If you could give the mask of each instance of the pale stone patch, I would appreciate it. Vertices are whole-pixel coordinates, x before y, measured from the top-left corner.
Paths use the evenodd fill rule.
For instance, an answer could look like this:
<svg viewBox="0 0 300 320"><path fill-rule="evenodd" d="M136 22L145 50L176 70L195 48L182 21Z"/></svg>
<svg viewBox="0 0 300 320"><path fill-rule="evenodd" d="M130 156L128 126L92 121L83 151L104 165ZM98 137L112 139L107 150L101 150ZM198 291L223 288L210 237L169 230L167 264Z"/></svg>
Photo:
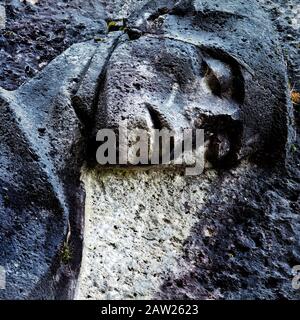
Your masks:
<svg viewBox="0 0 300 320"><path fill-rule="evenodd" d="M0 29L4 29L6 25L6 11L4 6L2 5L0 5Z"/></svg>
<svg viewBox="0 0 300 320"><path fill-rule="evenodd" d="M38 3L39 1L40 0L20 0L20 2L25 2L26 1L26 2L31 4L34 5Z"/></svg>
<svg viewBox="0 0 300 320"><path fill-rule="evenodd" d="M295 28L293 29L299 30L300 28L300 4L295 4L294 8L292 9L293 15L291 19L293 27Z"/></svg>
<svg viewBox="0 0 300 320"><path fill-rule="evenodd" d="M0 290L5 290L6 286L6 271L4 267L0 266Z"/></svg>
<svg viewBox="0 0 300 320"><path fill-rule="evenodd" d="M125 1L113 0L108 1L106 0L100 0L104 7L106 7L108 11L112 13L115 19L120 19L128 17L131 13L135 12L142 8L142 6L146 4L149 0L123 0Z"/></svg>
<svg viewBox="0 0 300 320"><path fill-rule="evenodd" d="M126 172L117 171L99 173L86 171L83 175L86 191L86 202L84 244L82 265L77 288L76 299L150 299L154 298L164 281L171 276L177 276L191 269L182 257L184 241L190 236L192 228L198 220L198 215L204 203L210 184L216 174L212 171L209 178L200 177L191 179L174 172L142 172L136 171Z"/></svg>

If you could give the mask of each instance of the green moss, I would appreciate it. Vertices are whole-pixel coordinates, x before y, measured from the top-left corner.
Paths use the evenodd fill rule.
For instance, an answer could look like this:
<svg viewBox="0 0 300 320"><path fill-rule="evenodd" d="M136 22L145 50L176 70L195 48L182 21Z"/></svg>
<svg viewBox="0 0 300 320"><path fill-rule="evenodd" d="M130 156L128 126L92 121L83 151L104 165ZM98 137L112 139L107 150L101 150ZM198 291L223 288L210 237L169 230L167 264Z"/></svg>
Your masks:
<svg viewBox="0 0 300 320"><path fill-rule="evenodd" d="M108 32L117 31L121 31L125 32L127 30L126 25L126 23L124 19L123 20L109 21L107 22Z"/></svg>
<svg viewBox="0 0 300 320"><path fill-rule="evenodd" d="M69 264L72 259L72 251L68 243L65 242L61 250L61 259L62 263L67 264L65 265Z"/></svg>
<svg viewBox="0 0 300 320"><path fill-rule="evenodd" d="M105 39L100 37L96 37L98 36L94 37L94 41L97 42L105 42Z"/></svg>
<svg viewBox="0 0 300 320"><path fill-rule="evenodd" d="M108 32L113 31L118 25L119 24L115 21L110 21L107 23L108 31Z"/></svg>
<svg viewBox="0 0 300 320"><path fill-rule="evenodd" d="M117 22L115 21L109 21L108 24L108 28L111 28L117 26Z"/></svg>
<svg viewBox="0 0 300 320"><path fill-rule="evenodd" d="M297 146L294 144L292 144L291 147L291 152L294 153L297 151Z"/></svg>

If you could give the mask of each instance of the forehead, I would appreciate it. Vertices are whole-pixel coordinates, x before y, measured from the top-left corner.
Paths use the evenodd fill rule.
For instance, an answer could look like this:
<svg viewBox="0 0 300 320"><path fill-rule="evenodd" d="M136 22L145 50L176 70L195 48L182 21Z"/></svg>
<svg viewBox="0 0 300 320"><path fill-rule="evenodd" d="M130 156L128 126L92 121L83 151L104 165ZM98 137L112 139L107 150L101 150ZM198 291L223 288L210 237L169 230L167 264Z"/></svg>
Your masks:
<svg viewBox="0 0 300 320"><path fill-rule="evenodd" d="M179 41L174 39L161 38L149 35L148 36L144 36L134 41L128 41L121 44L113 53L109 63L110 66L120 67L120 65L126 66L136 72L139 70L138 66L142 65L150 67L153 71L165 73L163 72L171 73L170 72L186 68L184 76L188 78L191 69L194 69L194 73L199 73L201 69L201 65L203 58L201 50L196 46L192 44Z"/></svg>
<svg viewBox="0 0 300 320"><path fill-rule="evenodd" d="M268 60L272 59L281 58L280 54L276 45L273 27L270 22L268 16L261 10L256 1L251 1L229 0L193 1L187 0L183 1L165 1L152 1L136 15L129 19L129 28L136 28L142 31L143 34L150 34L172 39L175 39L201 47L206 46L220 49L232 56L238 58L239 61L253 68L257 65L259 57L267 58L259 68L263 69L268 67Z"/></svg>

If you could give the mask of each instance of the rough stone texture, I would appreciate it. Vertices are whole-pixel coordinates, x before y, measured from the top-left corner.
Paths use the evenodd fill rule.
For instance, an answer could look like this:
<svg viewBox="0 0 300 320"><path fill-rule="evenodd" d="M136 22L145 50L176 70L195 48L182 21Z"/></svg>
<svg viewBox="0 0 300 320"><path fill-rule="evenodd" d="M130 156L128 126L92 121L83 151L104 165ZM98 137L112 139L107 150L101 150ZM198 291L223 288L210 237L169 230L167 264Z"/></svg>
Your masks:
<svg viewBox="0 0 300 320"><path fill-rule="evenodd" d="M82 266L75 298L80 299L225 299L256 299L299 298L299 294L291 288L291 267L298 263L299 217L297 213L299 189L297 184L276 178L276 174L268 176L264 170L242 163L238 168L227 172L218 172L210 171L198 178L191 178L170 172L100 172L86 171L83 177L87 191L84 246ZM289 195L288 200L281 195L284 191Z"/></svg>
<svg viewBox="0 0 300 320"><path fill-rule="evenodd" d="M113 44L114 36L101 45L101 50L93 43L76 44L48 65L42 73L15 91L9 92L1 89L0 95L1 107L0 111L1 123L1 175L1 191L0 230L1 243L0 263L7 271L7 289L0 292L0 297L8 299L23 298L65 298L71 296L81 258L81 233L84 193L79 177L85 154L86 143L84 134L85 128L76 114L76 108L72 104L72 98L80 87L80 81L87 76L88 65L99 55L105 61ZM70 250L69 266L64 266L64 250Z"/></svg>
<svg viewBox="0 0 300 320"><path fill-rule="evenodd" d="M299 242L299 151L294 151L287 170L273 171L245 163L240 164L236 169L216 172L211 180L205 174L199 179L186 182L186 178L162 172L131 174L113 171L106 174L87 171L83 177L87 190L85 240L82 267L77 289L76 298L96 299L111 298L126 298L130 299L147 298L170 299L300 299L300 293L291 288L292 268L300 263ZM147 207L149 194L155 197ZM272 2L265 6L269 10L275 7ZM176 235L178 241L169 240L171 235ZM290 80L296 81L294 68ZM147 236L155 230L155 239ZM288 60L297 61L297 56L293 59L293 52ZM283 44L289 48L293 41ZM298 33L294 39L295 43L299 40ZM203 194L207 195L203 204ZM195 197L191 198L194 189ZM183 238L188 231L189 236Z"/></svg>
<svg viewBox="0 0 300 320"><path fill-rule="evenodd" d="M24 44L14 37L14 30L30 20L37 20L47 16L61 21L60 35L51 45L54 50L52 56L60 52L56 49L57 40L65 42L71 34L79 34L76 39L88 39L106 31L105 21L111 13L120 12L128 19L128 33L130 37L136 32L150 34L136 41L128 42L112 56L116 59L123 59L127 68L125 58L132 62L132 69L137 62L142 69L145 61L157 77L165 80L165 87L170 84L172 91L168 88L162 89L162 84L157 85L155 91L163 90L151 103L151 83L155 78L135 79L139 77L136 69L127 74L118 67L113 70L108 66L108 76L112 73L112 79L103 79L105 92L100 91L101 98L98 107L100 121L96 123L95 130L106 125L113 126L122 118L131 118L132 126L147 127L151 131L151 124L157 117L159 123L166 123L172 129L200 126L214 135L209 144L217 145L221 142L231 146L224 162L233 162L260 149L267 158L277 158L285 153L285 141L293 139L293 132L288 130L287 124L291 121L291 109L286 79L285 67L279 45L266 16L256 7L255 2L244 3L226 2L221 5L217 2L177 1L168 0L160 2L149 0L144 8L145 1L132 3L115 1L108 4L96 1L88 1L81 4L74 2L58 3L54 10L63 9L57 18L48 3L42 1L34 5L26 4L27 14L16 25L14 17L22 5L8 2L8 32L4 32L3 69L6 87L17 75L20 81L24 81L24 73L12 74L8 77L9 59L23 56L28 50L28 38ZM35 53L45 49L41 44L34 43L35 50L24 72L34 74L34 63L37 70L43 67L44 63L36 65L38 58ZM113 85L106 91L104 83L119 77L118 72L122 74L123 83L115 94L119 99L107 98L115 89ZM165 109L165 98L174 96L173 105L176 105L176 115ZM51 22L48 18L43 20L44 26L38 21L35 29L38 34L44 32ZM138 94L140 98L135 102L136 108L129 108L128 98ZM154 58L152 51L158 52L160 46L166 47L166 51L162 51L157 62ZM218 128L226 126L227 133L220 132ZM215 110L205 108L207 104L215 106ZM162 37L166 40L155 41L154 37ZM167 52L171 46L175 46L172 53ZM178 120L176 125L170 116ZM273 144L267 143L272 136ZM103 109L106 113L103 124ZM191 53L191 61L186 60ZM128 83L133 85L133 89L128 87ZM234 128L229 134L229 126ZM260 34L254 31L261 28ZM39 41L47 40L42 36ZM122 111L121 104L127 109ZM195 65L201 65L198 71ZM211 156L212 162L217 156ZM82 28L83 32L74 31ZM75 14L76 7L80 13ZM130 114L137 113L133 118ZM208 95L204 100L202 95ZM102 39L96 37L97 42ZM173 60L170 65L168 59ZM186 54L177 54L181 51ZM146 88L142 87L145 81ZM50 55L47 60L52 60ZM203 103L199 106L200 99ZM59 50L64 47L60 45Z"/></svg>
<svg viewBox="0 0 300 320"><path fill-rule="evenodd" d="M289 73L290 81L291 88L300 91L300 49L299 45L300 15L300 4L295 1L278 0L276 1L267 1L263 0L260 1L262 5L270 14L271 18L279 33L281 38L281 44L283 48L285 59L287 63Z"/></svg>
<svg viewBox="0 0 300 320"><path fill-rule="evenodd" d="M158 171L150 171L145 173L137 171L102 171L98 172L86 170L83 175L83 179L87 192L86 198L84 246L82 267L75 299L152 299L165 279L174 274L179 275L189 266L182 257L182 244L190 234L193 226L198 220L197 213L205 201L210 184L216 177L216 172L210 172L205 178L199 177L197 179L187 178L177 173Z"/></svg>
<svg viewBox="0 0 300 320"><path fill-rule="evenodd" d="M200 127L215 135L227 136L231 150L229 158L242 158L260 149L264 156L277 158L285 153L287 140L293 139L293 132L288 129L292 116L286 73L286 66L272 26L267 17L252 0L247 4L234 1L221 2L179 1L175 6L174 1L150 1L137 16L133 15L129 20L128 29L140 30L140 38L120 45L114 52L107 69L107 77L99 107L100 122L95 128L110 127L116 128L122 119L128 119L131 127L138 127L151 130L151 126L157 128L153 122L158 122L158 129L164 126L174 130L187 127ZM268 143L271 136L274 144ZM257 34L256 29L262 30ZM118 86L110 85L115 82Z"/></svg>
<svg viewBox="0 0 300 320"><path fill-rule="evenodd" d="M131 63L132 57L144 72L143 60L149 60L150 69L165 78L167 84L178 83L182 102L188 95L185 76L194 83L208 75L195 65L206 63L213 80L205 79L210 86L206 93L218 102L210 116L213 120L220 111L223 116L230 109L239 110L238 118L244 130L233 150L238 159L259 149L274 154L274 146L278 146L275 159L291 161L285 167L263 169L261 157L255 159L258 166L246 160L230 170L208 171L202 176L191 180L175 172L140 172L123 175L119 171L95 173L90 167L84 175L87 193L85 239L81 272L78 283L76 297L95 298L111 297L144 298L299 298L299 293L291 289L291 268L299 263L299 154L292 147L294 159L284 157L290 152L289 141L293 135L287 79L279 45L266 16L252 2L234 1L219 2L179 1L172 12L174 1L151 1L135 15L130 13L131 6L119 5L117 1L105 7L101 2L88 1L78 19L87 19L85 37L97 40L75 45L45 68L44 72L14 92L1 90L1 173L0 229L1 245L0 263L8 271L8 289L0 292L2 298L68 298L72 296L81 258L82 224L82 192L79 181L79 172L84 158L92 168L95 148L93 142L95 130L108 123L112 128L119 117L134 119L140 115L142 125L146 115L144 105L135 99L137 88L150 90L150 72L136 85L139 74ZM1 41L5 44L10 30L18 27L13 12L30 11L23 23L63 6L68 17L74 8L67 1L48 8L42 5L30 6L12 0L8 8L8 27ZM104 19L119 18L110 12L121 9L128 17L127 33L116 41L95 36L93 11L97 14L99 33L106 30ZM158 120L171 124L169 111L162 102L155 110ZM162 96L171 89L156 81L152 90ZM72 254L66 267L61 260L66 245L71 247ZM59 41L70 38L70 43L82 37L63 31ZM16 61L8 89L15 86L18 66ZM232 86L236 77L227 76L233 72L242 74L238 81L243 87ZM184 112L175 108L178 124L182 125ZM44 60L47 64L62 48L58 47ZM209 128L218 129L216 135L225 123L213 122ZM63 30L72 30L74 24L63 21ZM186 120L203 116L203 107ZM22 54L36 51L24 44ZM129 113L128 102L138 111L135 115ZM192 53L191 71L185 50ZM19 39L13 38L12 48L18 48ZM257 25L261 33L253 32L253 25ZM0 52L7 56L9 46ZM65 19L54 14L54 21ZM191 97L200 100L193 90ZM258 131L260 135L256 140L253 134ZM120 102L125 102L124 109L120 109ZM116 63L123 61L118 70ZM98 9L90 11L96 3ZM225 124L227 134L230 126Z"/></svg>
<svg viewBox="0 0 300 320"><path fill-rule="evenodd" d="M0 292L0 297L8 299L25 298L52 298L67 295L67 286L62 289L55 287L65 281L60 259L60 252L70 230L70 225L75 224L74 217L82 214L82 188L78 180L82 147L80 143L80 124L70 102L70 94L76 85L75 79L79 77L90 58L93 47L76 45L46 68L45 72L14 92L1 91L1 108L0 112L1 122L1 208L0 213L1 217L0 234L1 240L0 263L7 271L7 288ZM78 60L73 60L75 50ZM74 235L78 237L78 230L74 230ZM52 86L48 85L52 80Z"/></svg>
<svg viewBox="0 0 300 320"><path fill-rule="evenodd" d="M125 19L129 18L132 14L140 10L149 0L125 0L127 1L114 0L108 1L104 0L100 0L101 3L105 9L106 15L108 19L116 20L119 19Z"/></svg>
<svg viewBox="0 0 300 320"><path fill-rule="evenodd" d="M5 28L6 24L6 10L4 5L0 2L0 30L4 28Z"/></svg>
<svg viewBox="0 0 300 320"><path fill-rule="evenodd" d="M6 0L6 11L7 19L6 28L0 31L0 85L8 90L13 90L34 76L48 64L53 59L73 44L81 41L100 38L107 30L103 8L99 1L61 1L41 0L34 6L29 1L21 3L19 0Z"/></svg>

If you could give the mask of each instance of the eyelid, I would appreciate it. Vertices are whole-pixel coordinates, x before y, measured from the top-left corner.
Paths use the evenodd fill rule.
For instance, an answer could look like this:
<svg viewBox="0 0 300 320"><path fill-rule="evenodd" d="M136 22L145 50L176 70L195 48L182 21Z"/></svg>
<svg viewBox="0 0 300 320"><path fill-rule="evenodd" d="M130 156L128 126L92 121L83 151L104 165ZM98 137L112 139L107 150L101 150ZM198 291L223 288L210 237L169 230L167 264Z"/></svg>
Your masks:
<svg viewBox="0 0 300 320"><path fill-rule="evenodd" d="M218 95L226 96L227 94L231 95L233 86L233 73L230 66L226 64L219 60L208 57L208 58L203 59L207 67L207 72L206 76L211 83L212 86L214 87L213 90L216 90L216 81L218 81L219 85L219 91L220 91Z"/></svg>

